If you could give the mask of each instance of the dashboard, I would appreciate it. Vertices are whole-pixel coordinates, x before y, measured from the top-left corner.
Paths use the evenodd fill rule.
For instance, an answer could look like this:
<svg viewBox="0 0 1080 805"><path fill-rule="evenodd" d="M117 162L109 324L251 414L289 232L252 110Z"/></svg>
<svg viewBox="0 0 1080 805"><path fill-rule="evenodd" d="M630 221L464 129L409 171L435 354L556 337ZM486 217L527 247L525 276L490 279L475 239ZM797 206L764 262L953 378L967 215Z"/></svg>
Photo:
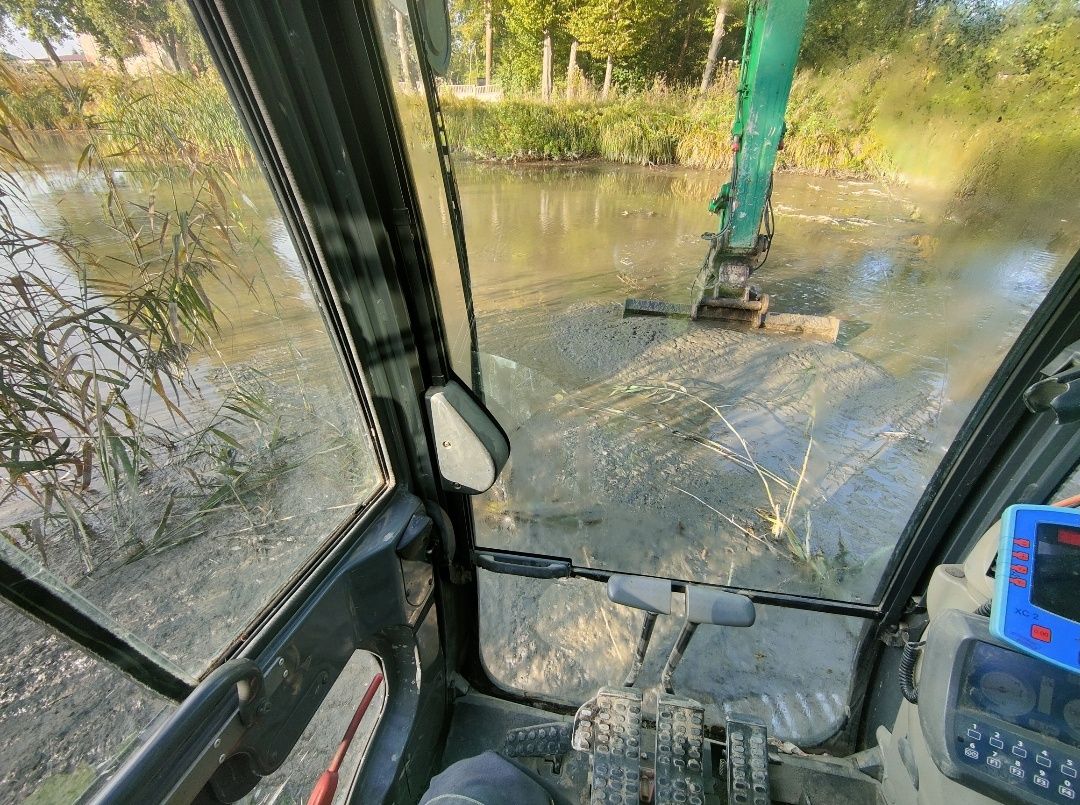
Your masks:
<svg viewBox="0 0 1080 805"><path fill-rule="evenodd" d="M950 609L935 619L927 633L919 691L919 720L933 760L946 776L1004 802L1059 803L1080 802L1080 676L1009 648L990 635L988 619Z"/></svg>

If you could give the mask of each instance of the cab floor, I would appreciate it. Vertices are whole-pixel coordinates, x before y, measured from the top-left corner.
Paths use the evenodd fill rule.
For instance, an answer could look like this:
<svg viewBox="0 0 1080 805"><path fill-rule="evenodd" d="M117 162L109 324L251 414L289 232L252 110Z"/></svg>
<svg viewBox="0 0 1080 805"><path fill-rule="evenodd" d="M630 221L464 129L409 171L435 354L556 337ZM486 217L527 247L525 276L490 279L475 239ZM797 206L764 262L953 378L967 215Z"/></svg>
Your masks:
<svg viewBox="0 0 1080 805"><path fill-rule="evenodd" d="M794 805L878 805L883 802L878 781L857 771L851 763L840 759L810 757L804 758L773 754L770 763L772 802ZM501 750L506 731L536 724L558 722L572 723L573 718L476 693L470 692L455 702L453 715L439 770L461 760L478 755L490 749ZM562 758L561 768L556 773L550 760L537 758L516 759L552 792L558 805L581 805L588 802L589 757L584 753L571 751ZM711 792L707 790L706 801L710 805L727 805L722 744L712 742L713 771Z"/></svg>

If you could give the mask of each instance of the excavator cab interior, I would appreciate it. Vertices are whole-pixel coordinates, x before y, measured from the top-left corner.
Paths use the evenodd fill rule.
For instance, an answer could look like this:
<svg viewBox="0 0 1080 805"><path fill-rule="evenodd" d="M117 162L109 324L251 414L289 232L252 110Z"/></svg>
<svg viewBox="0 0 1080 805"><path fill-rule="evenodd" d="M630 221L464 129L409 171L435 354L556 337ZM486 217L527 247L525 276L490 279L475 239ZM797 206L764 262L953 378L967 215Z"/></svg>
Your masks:
<svg viewBox="0 0 1080 805"><path fill-rule="evenodd" d="M311 793L307 802L973 804L1069 802L1080 792L1080 515L1074 509L1080 434L1080 258L1073 256L1044 294L1009 315L1018 334L1006 351L989 335L981 359L989 379L947 441L916 443L863 393L885 373L838 355L850 324L841 310L777 312L772 263L758 268L784 234L772 232L773 174L808 1L751 0L733 150L737 159L711 209L717 218L688 305L630 299L594 329L684 345L645 372L626 365L567 393L507 356L537 336L530 310L504 310L506 351L498 357L473 305L485 276L513 270L482 266L466 245L466 221L439 102L453 22L442 0L195 0L191 7L283 219L375 456L363 505L340 506L334 534L279 583L254 614L224 625L214 648L194 664L113 616L103 591L72 588L28 552L9 546L0 554L0 594L38 624L118 672L116 690L145 690L161 713L148 723L139 722L74 800L94 803L258 803L304 801L286 796L282 775ZM816 371L811 403L747 403ZM870 407L870 436L825 412L830 398ZM741 434L753 422L788 459L769 463ZM726 500L754 493L757 524L730 516ZM710 345L766 345L767 355L749 362ZM830 452L829 439L863 443L862 452ZM117 714L144 693L105 698ZM714 551L719 528L743 541ZM873 481L890 472L893 492L882 494ZM846 478L831 487L818 462ZM803 490L814 487L814 531Z"/></svg>

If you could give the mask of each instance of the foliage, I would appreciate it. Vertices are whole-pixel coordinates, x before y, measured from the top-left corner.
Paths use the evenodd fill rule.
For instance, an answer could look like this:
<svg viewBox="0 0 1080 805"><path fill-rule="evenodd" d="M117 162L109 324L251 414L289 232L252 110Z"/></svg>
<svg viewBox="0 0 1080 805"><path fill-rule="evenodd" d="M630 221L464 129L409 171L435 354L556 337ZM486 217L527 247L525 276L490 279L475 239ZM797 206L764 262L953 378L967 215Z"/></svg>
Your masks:
<svg viewBox="0 0 1080 805"><path fill-rule="evenodd" d="M104 258L71 235L49 237L30 228L19 187L34 170L31 147L5 105L0 160L0 240L5 268L0 277L0 468L5 476L0 487L0 504L31 505L37 514L13 525L6 537L35 547L45 562L48 529L69 528L86 571L94 567L86 516L108 491L114 501L134 498L140 475L153 464L155 452L173 445L175 424L189 424L181 407L187 357L195 347L206 346L217 328L217 313L207 286L231 270L234 218L226 197L231 178L225 170L200 160L197 151L173 144L171 159L133 139L140 131L130 126L110 130L100 119L82 121L86 141L77 169L103 188L103 226L114 233L122 250ZM133 199L117 184L127 158L152 156L174 175L168 196ZM139 407L155 398L173 425L146 419ZM6 69L2 75L7 92L18 95L20 78ZM216 420L208 426L223 432Z"/></svg>
<svg viewBox="0 0 1080 805"><path fill-rule="evenodd" d="M730 166L730 128L733 111L733 75L725 77L717 89L703 98L689 91L672 92L654 91L605 103L585 102L543 104L537 101L515 100L492 104L469 100L444 99L443 106L452 146L475 158L499 160L561 160L600 158L622 163L648 165L678 164L719 170ZM828 114L827 102L816 82L804 81L796 85L790 138L781 158L781 167L850 175L880 175L888 172L889 161L881 146L865 128L843 126Z"/></svg>
<svg viewBox="0 0 1080 805"><path fill-rule="evenodd" d="M249 164L251 156L249 145L222 83L213 72L192 74L158 71L139 77L126 76L108 69L87 69L58 76L45 70L11 71L9 81L0 83L0 98L12 118L26 131L85 129L94 131L97 140L108 145L114 155L153 163L159 166L176 161L180 151L184 160L227 166Z"/></svg>
<svg viewBox="0 0 1080 805"><path fill-rule="evenodd" d="M60 81L50 73L42 70L25 71L16 69L9 69L5 80L0 81L0 101L3 105L5 115L23 129L31 131L66 130L79 127L84 123L80 111L88 89L80 77L71 76L67 81Z"/></svg>
<svg viewBox="0 0 1080 805"><path fill-rule="evenodd" d="M570 13L567 25L567 32L579 41L584 50L598 57L622 59L636 52L645 44L645 32L658 21L659 11L654 0L590 0L581 3Z"/></svg>
<svg viewBox="0 0 1080 805"><path fill-rule="evenodd" d="M208 53L198 33L190 13L182 0L156 0L152 3L141 0L0 0L0 29L16 27L25 30L30 38L42 44L52 57L51 41L78 33L85 33L93 36L100 48L122 67L124 58L143 52L143 41L154 43L166 53L173 69L204 69L208 64Z"/></svg>
<svg viewBox="0 0 1080 805"><path fill-rule="evenodd" d="M105 71L93 73L87 106L89 124L98 128L109 145L128 156L160 164L175 159L179 151L187 162L211 165L234 166L250 161L250 149L238 118L233 110L224 86L213 72L197 75L157 72L136 80Z"/></svg>

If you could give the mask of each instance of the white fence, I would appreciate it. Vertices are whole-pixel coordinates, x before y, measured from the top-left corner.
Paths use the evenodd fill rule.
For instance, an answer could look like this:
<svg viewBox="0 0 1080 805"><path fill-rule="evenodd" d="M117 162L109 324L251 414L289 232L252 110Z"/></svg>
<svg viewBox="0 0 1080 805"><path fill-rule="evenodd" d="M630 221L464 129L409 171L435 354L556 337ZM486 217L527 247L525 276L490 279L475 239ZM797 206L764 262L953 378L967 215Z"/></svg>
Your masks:
<svg viewBox="0 0 1080 805"><path fill-rule="evenodd" d="M474 98L484 101L498 101L502 99L503 95L502 89L496 85L471 85L449 84L441 84L441 89L450 93L459 98Z"/></svg>

